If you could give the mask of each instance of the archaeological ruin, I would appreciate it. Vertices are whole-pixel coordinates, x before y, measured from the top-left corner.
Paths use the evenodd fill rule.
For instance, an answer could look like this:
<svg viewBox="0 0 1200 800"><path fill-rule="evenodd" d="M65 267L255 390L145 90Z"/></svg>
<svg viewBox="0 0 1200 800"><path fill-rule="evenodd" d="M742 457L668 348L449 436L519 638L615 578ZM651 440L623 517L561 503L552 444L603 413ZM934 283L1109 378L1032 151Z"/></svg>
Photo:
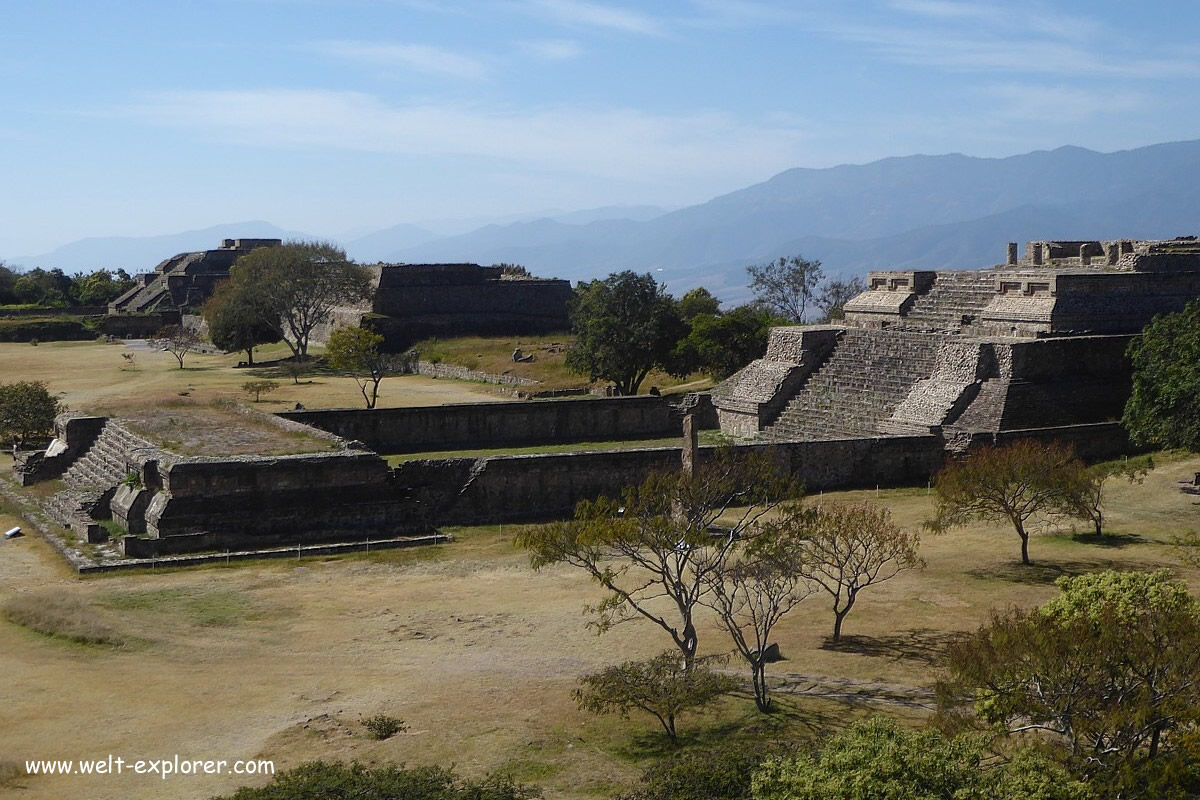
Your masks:
<svg viewBox="0 0 1200 800"><path fill-rule="evenodd" d="M569 280L533 278L520 268L463 264L376 264L368 267L373 277L372 299L360 305L335 309L328 324L314 331L314 342L323 342L333 328L347 325L368 327L384 336L387 349L399 353L423 338L448 335L524 335L562 331L568 329L567 302L572 292ZM158 264L153 272L136 276L137 285L108 305L110 315L155 314L195 315L220 281L229 278L231 268L240 256L260 247L280 246L280 239L226 239L218 249L176 255Z"/></svg>
<svg viewBox="0 0 1200 800"><path fill-rule="evenodd" d="M49 449L19 457L14 468L25 486L56 478L63 486L44 501L49 514L94 547L89 569L148 558L339 541L404 543L449 525L531 521L568 515L579 500L610 494L680 463L681 446L426 458L419 453L678 436L685 415L732 438L739 453L764 452L811 491L852 486L924 484L947 458L977 445L1030 437L1068 440L1083 457L1107 457L1129 450L1119 419L1131 384L1125 348L1155 314L1180 310L1200 293L1200 241L1186 237L1169 241L1033 242L1024 251L1010 243L1006 263L984 270L871 272L867 290L849 302L840 324L774 328L766 354L705 395L541 400L373 410L340 409L287 412L254 423L303 436L306 447L284 454L187 454L140 436L130 420L72 415L60 418ZM373 307L415 314L422 296L471 310L483 295L481 284L520 307L522 278L506 280L496 267L380 267L380 296ZM557 297L556 282L535 282L534 296ZM109 541L110 519L125 535L117 545ZM390 465L384 455L418 454ZM342 309L338 314L377 314L363 309Z"/></svg>

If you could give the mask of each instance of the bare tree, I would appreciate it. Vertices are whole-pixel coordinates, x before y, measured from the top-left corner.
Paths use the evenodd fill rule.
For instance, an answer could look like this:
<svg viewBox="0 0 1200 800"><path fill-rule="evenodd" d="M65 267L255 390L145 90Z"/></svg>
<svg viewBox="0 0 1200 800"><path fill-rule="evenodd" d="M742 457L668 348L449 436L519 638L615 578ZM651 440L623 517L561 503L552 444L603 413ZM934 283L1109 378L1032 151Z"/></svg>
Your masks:
<svg viewBox="0 0 1200 800"><path fill-rule="evenodd" d="M825 504L819 508L808 523L809 531L804 555L799 566L800 574L817 584L832 597L834 617L833 642L840 641L843 621L854 606L862 589L888 581L904 570L924 567L924 562L918 555L919 533L906 531L893 522L889 510L868 504L849 505Z"/></svg>
<svg viewBox="0 0 1200 800"><path fill-rule="evenodd" d="M825 321L839 320L844 318L844 307L847 302L867 290L866 284L861 277L855 276L847 280L829 280L822 286L820 294L815 299L816 306L822 311Z"/></svg>
<svg viewBox="0 0 1200 800"><path fill-rule="evenodd" d="M169 325L160 329L150 344L170 353L177 359L180 369L184 369L184 361L187 354L197 349L202 340L200 336L195 330L182 325Z"/></svg>
<svg viewBox="0 0 1200 800"><path fill-rule="evenodd" d="M752 682L756 705L760 711L770 712L771 702L765 676L766 654L773 628L792 609L816 590L806 579L801 570L806 544L805 537L814 512L795 503L783 508L777 519L762 522L737 561L713 576L711 590L703 602L717 613L721 626L730 634L736 650L751 666Z"/></svg>
<svg viewBox="0 0 1200 800"><path fill-rule="evenodd" d="M775 261L762 265L754 265L747 268L751 281L749 286L758 301L794 322L802 324L806 322L808 305L814 298L814 290L823 277L820 261L806 259L799 255L789 258L781 257Z"/></svg>
<svg viewBox="0 0 1200 800"><path fill-rule="evenodd" d="M638 618L649 620L668 634L688 665L695 659L698 644L695 622L696 610L742 537L752 535L757 522L780 502L800 492L790 478L779 478L775 465L764 457L737 458L730 448L696 469L694 474L653 474L640 486L626 489L621 499L603 497L578 504L573 520L523 529L515 543L529 550L534 569L563 562L586 572L609 593L600 602L585 609L594 616L589 624L602 634L621 622Z"/></svg>

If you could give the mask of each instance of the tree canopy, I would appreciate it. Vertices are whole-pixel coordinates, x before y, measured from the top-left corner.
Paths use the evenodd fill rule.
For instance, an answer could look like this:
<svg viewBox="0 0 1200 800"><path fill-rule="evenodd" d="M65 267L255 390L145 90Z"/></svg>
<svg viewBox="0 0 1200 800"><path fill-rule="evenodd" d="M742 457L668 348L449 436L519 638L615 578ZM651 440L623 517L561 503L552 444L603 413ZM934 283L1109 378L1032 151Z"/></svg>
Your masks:
<svg viewBox="0 0 1200 800"><path fill-rule="evenodd" d="M724 569L735 547L753 536L761 518L782 501L800 493L790 479L778 477L774 463L763 457L738 458L731 450L726 450L691 473L654 473L639 486L627 488L620 499L603 497L578 504L573 520L523 529L514 541L530 551L531 564L536 568L564 562L588 573L608 594L590 609L593 626L602 633L629 619L643 618L663 629L688 663L695 659L698 643L695 612L711 587L714 576ZM728 510L733 518L716 525Z"/></svg>
<svg viewBox="0 0 1200 800"><path fill-rule="evenodd" d="M991 621L971 637L950 648L947 679L938 687L943 713L959 713L969 705L981 723L998 726L1013 736L1048 737L1065 753L1065 760L1074 770L1109 788L1115 797L1166 797L1182 788L1200 790L1200 773L1195 772L1200 746L1196 734L1200 719L1200 604L1166 571L1150 573L1108 571L1058 579L1061 594L1037 609L994 612Z"/></svg>
<svg viewBox="0 0 1200 800"><path fill-rule="evenodd" d="M257 248L239 258L230 273L237 290L246 290L261 303L267 320L278 320L285 340L297 358L306 360L311 333L318 325L328 320L331 310L337 306L361 301L371 297L372 283L369 270L349 261L341 248L326 242L288 242L281 246Z"/></svg>
<svg viewBox="0 0 1200 800"><path fill-rule="evenodd" d="M951 462L935 476L934 485L937 495L936 514L927 524L934 531L965 524L974 519L1011 522L1021 542L1021 563L1030 564L1028 545L1032 521L1044 516L1058 514L1073 515L1078 508L1077 498L1086 478L1084 465L1077 459L1069 446L1056 442L1040 442L1030 439L1023 439L1009 445L996 447L986 446L972 451L965 460Z"/></svg>
<svg viewBox="0 0 1200 800"><path fill-rule="evenodd" d="M348 374L356 380L369 410L376 407L379 385L392 369L392 359L382 351L384 336L359 327L342 327L332 332L326 350L326 359L333 368Z"/></svg>
<svg viewBox="0 0 1200 800"><path fill-rule="evenodd" d="M226 352L246 351L248 364L253 364L253 351L256 346L280 341L283 337L279 324L267 311L263 302L244 286L240 286L231 281L222 281L202 308L201 313L208 326L210 338L214 345Z"/></svg>
<svg viewBox="0 0 1200 800"><path fill-rule="evenodd" d="M680 374L700 371L716 379L727 377L754 360L764 355L771 327L787 323L766 309L752 305L743 305L726 312L717 314L699 313L690 318L690 332L676 346L673 373Z"/></svg>
<svg viewBox="0 0 1200 800"><path fill-rule="evenodd" d="M891 720L874 716L826 739L817 751L767 761L753 777L753 800L937 800L1090 800L1088 786L1070 777L1064 769L1045 758L1026 751L1004 765L990 765L991 755L983 738L963 735L950 740L935 730L907 731Z"/></svg>
<svg viewBox="0 0 1200 800"><path fill-rule="evenodd" d="M1200 299L1191 301L1183 312L1159 316L1130 344L1128 352L1133 368L1132 392L1124 411L1123 422L1134 442L1141 445L1168 448L1176 447L1200 451Z"/></svg>
<svg viewBox="0 0 1200 800"><path fill-rule="evenodd" d="M758 301L794 323L804 324L807 320L808 306L814 299L814 292L824 275L820 261L807 259L797 255L789 258L783 257L761 265L753 265L747 268L750 279L750 288Z"/></svg>
<svg viewBox="0 0 1200 800"><path fill-rule="evenodd" d="M50 393L42 381L27 381L0 384L0 440L11 440L14 450L22 443L49 435L52 431L55 417L62 409L61 405Z"/></svg>
<svg viewBox="0 0 1200 800"><path fill-rule="evenodd" d="M566 367L593 380L600 379L613 382L622 395L634 395L649 372L657 367L670 370L673 350L686 331L676 303L650 274L640 275L626 270L602 280L580 283L569 305L571 325L575 340L566 357Z"/></svg>

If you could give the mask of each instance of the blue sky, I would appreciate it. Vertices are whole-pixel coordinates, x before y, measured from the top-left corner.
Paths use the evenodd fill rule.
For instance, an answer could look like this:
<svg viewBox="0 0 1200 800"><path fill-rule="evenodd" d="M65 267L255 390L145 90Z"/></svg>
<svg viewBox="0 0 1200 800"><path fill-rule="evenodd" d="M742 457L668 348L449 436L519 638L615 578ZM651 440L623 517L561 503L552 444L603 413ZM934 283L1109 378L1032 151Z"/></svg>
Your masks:
<svg viewBox="0 0 1200 800"><path fill-rule="evenodd" d="M83 236L160 234L252 218L331 237L406 222L630 203L680 207L757 182L790 167L822 167L908 154L957 152L996 157L1071 144L1107 151L1200 137L1200 50L1194 38L1200 7L1196 2L881 0L834 2L711 0L639 3L598 0L166 0L86 2L0 0L0 258L38 253Z"/></svg>

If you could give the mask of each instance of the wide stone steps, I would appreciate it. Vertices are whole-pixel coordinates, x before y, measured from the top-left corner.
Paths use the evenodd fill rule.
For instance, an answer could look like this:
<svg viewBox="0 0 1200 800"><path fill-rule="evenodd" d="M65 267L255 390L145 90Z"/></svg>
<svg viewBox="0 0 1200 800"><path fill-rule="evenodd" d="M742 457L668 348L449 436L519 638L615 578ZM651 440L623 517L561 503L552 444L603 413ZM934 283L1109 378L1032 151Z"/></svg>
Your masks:
<svg viewBox="0 0 1200 800"><path fill-rule="evenodd" d="M904 326L911 329L920 328L944 330L961 328L965 317L976 317L995 295L993 274L988 272L970 271L948 271L938 273L934 284L926 294L918 298L904 318Z"/></svg>
<svg viewBox="0 0 1200 800"><path fill-rule="evenodd" d="M846 331L828 359L808 380L803 388L788 404L773 424L763 431L762 437L770 440L825 439L877 435L881 425L904 399L916 381L929 376L936 368L936 354L941 337L935 334L873 331L853 328Z"/></svg>

